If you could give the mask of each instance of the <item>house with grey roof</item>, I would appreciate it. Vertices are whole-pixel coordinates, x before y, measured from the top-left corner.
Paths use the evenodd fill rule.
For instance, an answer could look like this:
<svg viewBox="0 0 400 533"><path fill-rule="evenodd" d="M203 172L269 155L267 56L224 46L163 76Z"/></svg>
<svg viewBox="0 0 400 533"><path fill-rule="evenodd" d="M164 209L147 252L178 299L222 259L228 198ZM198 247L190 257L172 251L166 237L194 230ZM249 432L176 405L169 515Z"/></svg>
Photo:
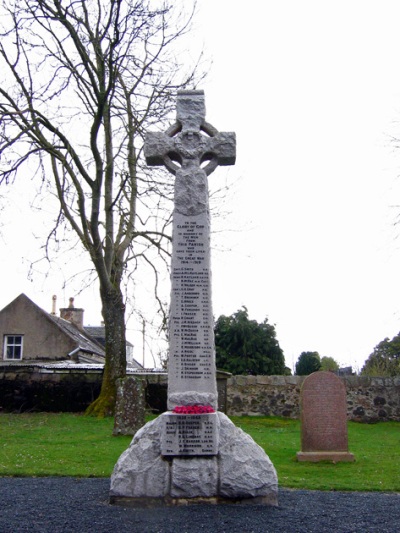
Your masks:
<svg viewBox="0 0 400 533"><path fill-rule="evenodd" d="M0 311L0 338L3 342L1 348L1 364L19 365L24 364L47 365L52 364L103 365L105 361L104 341L105 335L105 326L93 327L83 327L84 309L74 307L74 299L70 298L69 307L60 309L60 316L55 315L55 300L53 296L53 309L51 313L44 311L24 294L20 295ZM132 358L132 346L129 342L127 349L129 356L129 366L138 369L142 369L141 365Z"/></svg>
<svg viewBox="0 0 400 533"><path fill-rule="evenodd" d="M84 310L74 306L74 300L70 299L69 306L59 310L59 316L56 315L56 300L53 296L52 312L48 313L42 309L24 294L20 295L0 311L0 338L2 342L0 349L0 410L17 411L35 410L44 411L61 411L82 412L100 393L105 357L105 326L84 326ZM133 345L127 343L127 374L137 376L146 380L146 400L150 408L159 413L166 409L167 387L167 372L159 369L145 369L132 357ZM221 405L226 403L226 375L223 381L224 386L219 392Z"/></svg>

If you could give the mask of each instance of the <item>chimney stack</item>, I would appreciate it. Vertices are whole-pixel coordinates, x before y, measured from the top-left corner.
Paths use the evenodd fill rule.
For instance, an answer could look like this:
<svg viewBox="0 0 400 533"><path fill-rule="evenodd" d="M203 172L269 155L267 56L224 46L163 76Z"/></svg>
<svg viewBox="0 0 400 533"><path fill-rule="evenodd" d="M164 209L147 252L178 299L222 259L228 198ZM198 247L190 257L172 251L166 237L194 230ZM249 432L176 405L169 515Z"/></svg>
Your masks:
<svg viewBox="0 0 400 533"><path fill-rule="evenodd" d="M69 300L69 308L60 308L60 317L70 322L76 326L81 330L83 330L83 321L84 309L80 308L74 308L74 298L71 297Z"/></svg>
<svg viewBox="0 0 400 533"><path fill-rule="evenodd" d="M55 316L56 314L56 307L57 297L58 296L54 295L52 297L52 308L51 315Z"/></svg>

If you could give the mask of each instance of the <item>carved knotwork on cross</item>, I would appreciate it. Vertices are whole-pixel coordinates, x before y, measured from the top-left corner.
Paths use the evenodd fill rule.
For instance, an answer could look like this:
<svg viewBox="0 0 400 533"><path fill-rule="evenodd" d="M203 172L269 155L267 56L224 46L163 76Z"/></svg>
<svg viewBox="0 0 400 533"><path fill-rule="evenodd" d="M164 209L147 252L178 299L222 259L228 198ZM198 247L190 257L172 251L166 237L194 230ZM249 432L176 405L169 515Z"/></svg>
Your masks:
<svg viewBox="0 0 400 533"><path fill-rule="evenodd" d="M208 196L207 177L220 165L234 165L236 155L236 141L235 134L230 132L220 132L205 121L204 91L179 91L177 101L177 121L164 133L147 132L144 150L147 164L151 166L164 166L176 177L175 196L175 209L183 214L191 215L208 210Z"/></svg>

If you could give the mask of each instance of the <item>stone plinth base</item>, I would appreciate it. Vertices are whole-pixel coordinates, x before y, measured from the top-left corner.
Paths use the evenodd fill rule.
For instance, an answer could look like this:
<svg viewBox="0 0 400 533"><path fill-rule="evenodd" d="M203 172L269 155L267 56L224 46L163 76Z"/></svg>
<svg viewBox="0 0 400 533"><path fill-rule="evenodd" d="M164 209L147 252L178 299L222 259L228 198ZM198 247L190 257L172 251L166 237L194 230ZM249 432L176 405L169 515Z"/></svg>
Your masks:
<svg viewBox="0 0 400 533"><path fill-rule="evenodd" d="M109 500L110 504L133 508L148 508L170 506L180 506L201 504L218 505L224 504L237 505L262 505L277 506L277 499L275 496L271 499L269 496L240 499L212 497L208 498L171 498L167 497L163 498L137 498L110 496Z"/></svg>
<svg viewBox="0 0 400 533"><path fill-rule="evenodd" d="M219 434L218 453L213 456L180 456L166 457L161 455L161 444L163 425L162 416L147 424L136 433L129 448L121 455L111 476L110 503L125 505L140 506L165 504L172 505L204 502L213 503L253 503L277 506L278 482L275 468L262 448L256 444L252 438L234 425L224 413L217 413Z"/></svg>
<svg viewBox="0 0 400 533"><path fill-rule="evenodd" d="M315 451L311 452L297 452L297 460L305 462L313 462L328 461L336 463L337 462L352 462L356 459L353 454L348 452L321 451L320 451Z"/></svg>

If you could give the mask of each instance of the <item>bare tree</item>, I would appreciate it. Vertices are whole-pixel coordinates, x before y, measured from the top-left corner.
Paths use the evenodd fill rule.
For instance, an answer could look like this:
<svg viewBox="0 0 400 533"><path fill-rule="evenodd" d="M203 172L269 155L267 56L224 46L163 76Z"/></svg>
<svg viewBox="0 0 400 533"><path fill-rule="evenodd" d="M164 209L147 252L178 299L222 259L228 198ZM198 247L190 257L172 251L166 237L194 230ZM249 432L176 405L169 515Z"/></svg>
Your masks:
<svg viewBox="0 0 400 533"><path fill-rule="evenodd" d="M0 182L12 183L22 171L41 176L43 183L57 192L60 210L49 236L56 234L62 224L69 225L90 257L98 277L106 335L106 360L101 394L88 410L94 414L111 415L115 405L115 380L126 374L125 331L125 304L121 284L130 261L129 272L136 272L142 261L151 267L157 280L157 268L153 261L155 254L162 258L168 254L169 216L165 207L171 192L171 184L164 173L148 172L143 163L142 150L145 129L163 129L173 106L177 89L195 85L199 80L197 64L186 73L177 59L175 43L188 32L193 12L184 17L181 4L177 13L171 2L150 0L3 0L1 4L0 67L3 79L0 89Z"/></svg>

